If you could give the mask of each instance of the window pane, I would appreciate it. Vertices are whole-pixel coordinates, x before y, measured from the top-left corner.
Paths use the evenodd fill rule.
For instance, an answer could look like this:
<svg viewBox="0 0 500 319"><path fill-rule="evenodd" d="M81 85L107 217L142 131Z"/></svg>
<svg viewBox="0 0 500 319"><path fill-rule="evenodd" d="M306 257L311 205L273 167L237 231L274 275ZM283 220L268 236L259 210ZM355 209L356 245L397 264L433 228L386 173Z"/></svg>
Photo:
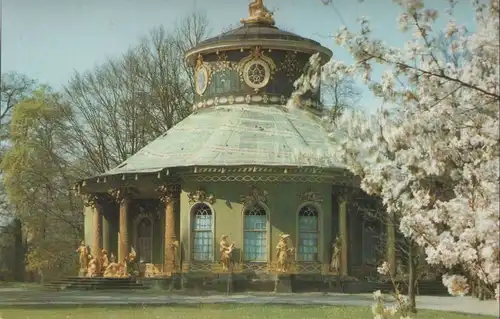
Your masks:
<svg viewBox="0 0 500 319"><path fill-rule="evenodd" d="M203 204L199 204L195 207L194 216L193 229L196 230L212 230L212 214L211 210L207 205Z"/></svg>
<svg viewBox="0 0 500 319"><path fill-rule="evenodd" d="M212 246L213 248L212 231L195 231L193 238L193 259L197 261L212 261Z"/></svg>
<svg viewBox="0 0 500 319"><path fill-rule="evenodd" d="M318 260L318 214L316 208L312 206L308 205L301 208L298 219L299 225L299 231L298 252L297 257L299 261L310 261L310 262Z"/></svg>
<svg viewBox="0 0 500 319"><path fill-rule="evenodd" d="M259 206L254 206L249 208L245 211L244 222L244 261L267 261L267 218L265 210Z"/></svg>
<svg viewBox="0 0 500 319"><path fill-rule="evenodd" d="M212 213L211 209L206 205L201 203L197 204L194 210L193 221L193 259L196 261L213 261L213 245L212 222Z"/></svg>
<svg viewBox="0 0 500 319"><path fill-rule="evenodd" d="M263 261L267 260L267 248L266 231L257 231L253 232L249 231L245 231L244 236L244 261Z"/></svg>
<svg viewBox="0 0 500 319"><path fill-rule="evenodd" d="M300 261L317 261L318 249L318 232L299 232L298 259Z"/></svg>
<svg viewBox="0 0 500 319"><path fill-rule="evenodd" d="M318 227L318 221L317 216L299 216L299 230L302 231L317 231Z"/></svg>

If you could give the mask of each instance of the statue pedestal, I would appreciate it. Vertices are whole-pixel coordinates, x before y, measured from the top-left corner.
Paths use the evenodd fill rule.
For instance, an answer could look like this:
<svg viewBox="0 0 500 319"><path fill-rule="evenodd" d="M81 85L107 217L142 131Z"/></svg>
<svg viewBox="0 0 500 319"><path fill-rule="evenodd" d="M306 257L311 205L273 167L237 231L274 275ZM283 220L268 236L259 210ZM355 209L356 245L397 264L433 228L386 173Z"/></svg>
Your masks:
<svg viewBox="0 0 500 319"><path fill-rule="evenodd" d="M172 273L170 279L168 290L171 291L175 289L182 289L183 287L183 279L181 274L177 273Z"/></svg>
<svg viewBox="0 0 500 319"><path fill-rule="evenodd" d="M85 277L86 275L87 269L83 268L82 268L80 269L79 270L78 277Z"/></svg>
<svg viewBox="0 0 500 319"><path fill-rule="evenodd" d="M277 293L291 293L292 291L292 275L288 274L277 274L275 278L275 285L274 292Z"/></svg>
<svg viewBox="0 0 500 319"><path fill-rule="evenodd" d="M226 293L232 293L234 290L233 274L230 272L226 273L220 273L219 276L218 281L223 285L225 285L226 289Z"/></svg>

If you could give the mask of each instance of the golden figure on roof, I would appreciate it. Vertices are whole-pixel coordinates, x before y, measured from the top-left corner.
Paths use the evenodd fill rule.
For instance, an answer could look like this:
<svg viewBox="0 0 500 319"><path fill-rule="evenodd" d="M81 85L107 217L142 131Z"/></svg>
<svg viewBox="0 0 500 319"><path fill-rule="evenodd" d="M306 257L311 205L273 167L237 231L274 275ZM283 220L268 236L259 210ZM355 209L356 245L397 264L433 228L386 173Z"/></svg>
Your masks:
<svg viewBox="0 0 500 319"><path fill-rule="evenodd" d="M273 13L266 8L263 3L263 0L253 0L249 5L249 16L245 19L241 19L240 22L244 24L253 23L259 23L271 25L274 25L275 23L273 16Z"/></svg>

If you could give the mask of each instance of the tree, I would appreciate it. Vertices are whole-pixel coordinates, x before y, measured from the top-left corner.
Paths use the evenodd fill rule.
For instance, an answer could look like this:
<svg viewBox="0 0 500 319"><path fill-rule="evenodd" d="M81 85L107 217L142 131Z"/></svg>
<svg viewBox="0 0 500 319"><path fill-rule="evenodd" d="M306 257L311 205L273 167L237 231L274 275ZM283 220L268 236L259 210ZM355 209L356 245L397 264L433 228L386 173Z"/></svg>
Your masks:
<svg viewBox="0 0 500 319"><path fill-rule="evenodd" d="M0 107L0 127L1 141L4 141L6 132L5 130L8 126L12 109L16 104L31 93L35 81L23 75L13 72L10 73L2 74L1 78L0 89L1 96Z"/></svg>
<svg viewBox="0 0 500 319"><path fill-rule="evenodd" d="M72 107L66 118L69 124L67 150L80 162L81 176L89 176L107 171L122 162L191 113L194 97L193 76L192 71L183 61L184 50L195 45L207 36L208 24L205 15L194 13L182 20L173 33L167 33L163 27L156 28L136 46L119 58L111 59L89 72L74 75L66 88L66 94Z"/></svg>
<svg viewBox="0 0 500 319"><path fill-rule="evenodd" d="M24 262L25 246L23 240L21 222L19 218L10 218L3 221L0 225L0 281L7 281L12 280L21 282L24 281L25 267Z"/></svg>
<svg viewBox="0 0 500 319"><path fill-rule="evenodd" d="M330 77L327 83L322 83L321 89L323 101L323 104L326 105L329 112L330 119L334 121L343 114L344 111L350 109L356 109L361 98L361 91L356 87L356 83L354 77Z"/></svg>
<svg viewBox="0 0 500 319"><path fill-rule="evenodd" d="M7 196L4 185L0 181L0 221L2 225L0 225L1 256L0 259L4 261L5 271L9 274L7 278L10 278L16 281L23 281L24 277L24 254L25 250L22 232L21 221L16 218L11 206L9 205ZM0 162L9 146L10 132L9 130L12 112L15 105L31 94L35 84L35 81L23 75L14 72L6 73L1 75L0 92L1 96L0 107Z"/></svg>
<svg viewBox="0 0 500 319"><path fill-rule="evenodd" d="M83 231L83 226L79 204L69 190L75 179L68 156L60 146L65 144L66 127L61 112L69 106L61 103L60 96L54 93L46 86L35 91L32 97L20 101L13 109L11 125L11 146L2 159L3 179L10 205L14 208L15 217L22 223L26 244L26 258L28 269L36 271L42 281L45 275L56 269L56 275L72 270L73 248Z"/></svg>
<svg viewBox="0 0 500 319"><path fill-rule="evenodd" d="M416 298L419 281L429 275L430 269L423 257L423 251L412 238L404 237L399 232L393 235L394 244L395 264L389 264L390 268L388 273L383 275L383 279L391 278L398 286L399 291L406 290L408 295L408 307L410 312L416 312ZM398 216L393 214L387 214L380 198L374 197L368 205L364 202L358 202L354 205L359 213L361 213L364 219L370 221L378 227L371 232L376 235L372 237L379 243L377 255L382 256L387 255L389 236L387 232L380 232L378 226L383 225L386 230L399 224ZM400 287L402 283L405 287Z"/></svg>
<svg viewBox="0 0 500 319"><path fill-rule="evenodd" d="M498 51L499 53L499 33L490 31L499 29L499 0L491 0L488 4L475 2L476 32L469 34L452 19L443 31L450 39L447 51L470 56L468 62L457 66L435 53L437 43L432 29L438 15L437 10L425 9L422 0L396 0L403 10L398 23L403 31L413 30L413 40L401 48L389 47L379 40L373 40L367 19L360 19L361 30L358 35L343 28L336 37L338 43L348 49L355 61L354 66L332 60L323 70L323 77L342 74L359 76L367 83L374 95L398 106L390 110L382 110L372 117L355 111L344 114L332 130L333 148L332 157L343 162L349 170L361 178L361 188L370 194L380 196L388 212L399 216L401 232L425 249L428 264L443 266L450 272L443 277L443 282L452 295L462 295L468 291L467 280L462 274L477 278L491 291L500 280L500 249L498 239L500 235L499 203L499 120L498 105L500 98ZM387 69L380 80L372 77L373 64L381 64Z"/></svg>

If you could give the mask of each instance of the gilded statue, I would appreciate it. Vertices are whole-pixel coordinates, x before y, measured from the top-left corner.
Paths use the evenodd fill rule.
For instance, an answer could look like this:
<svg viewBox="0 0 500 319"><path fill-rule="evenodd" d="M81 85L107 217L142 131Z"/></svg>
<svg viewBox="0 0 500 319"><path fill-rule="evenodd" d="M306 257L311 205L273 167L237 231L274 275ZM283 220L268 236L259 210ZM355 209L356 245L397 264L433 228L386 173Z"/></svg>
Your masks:
<svg viewBox="0 0 500 319"><path fill-rule="evenodd" d="M275 23L273 16L273 13L268 10L264 5L262 0L253 0L249 5L249 16L245 19L241 19L240 22L245 24L248 23L259 23L271 25L274 25Z"/></svg>
<svg viewBox="0 0 500 319"><path fill-rule="evenodd" d="M104 277L108 277L110 278L117 277L117 273L119 265L120 264L116 263L116 259L112 252L110 256L110 261L104 272Z"/></svg>
<svg viewBox="0 0 500 319"><path fill-rule="evenodd" d="M139 265L137 261L135 252L130 252L132 253L129 253L128 257L124 263L126 267L126 269L125 273L129 275L130 276L138 276L139 274Z"/></svg>
<svg viewBox="0 0 500 319"><path fill-rule="evenodd" d="M173 240L169 245L169 247L171 251L172 256L172 260L173 270L177 269L176 268L177 257L177 253L179 246L179 241L174 239Z"/></svg>
<svg viewBox="0 0 500 319"><path fill-rule="evenodd" d="M335 241L332 244L332 257L330 266L330 270L335 273L339 273L339 271L341 263L341 248L342 250L341 243L341 239L337 236Z"/></svg>
<svg viewBox="0 0 500 319"><path fill-rule="evenodd" d="M102 249L101 254L101 273L105 273L104 272L107 268L109 264L109 262L108 253L106 249Z"/></svg>
<svg viewBox="0 0 500 319"><path fill-rule="evenodd" d="M81 241L79 248L75 251L79 253L79 263L80 267L79 276L83 276L85 275L85 271L88 265L89 260L88 255L89 257L89 250L84 241Z"/></svg>
<svg viewBox="0 0 500 319"><path fill-rule="evenodd" d="M276 245L277 252L277 256L278 260L277 265L278 271L285 272L287 272L291 259L294 249L288 247L288 238L291 236L288 234L281 234L280 239L277 246Z"/></svg>
<svg viewBox="0 0 500 319"><path fill-rule="evenodd" d="M156 277L162 274L160 270L155 264L148 263L146 264L145 273L145 277Z"/></svg>
<svg viewBox="0 0 500 319"><path fill-rule="evenodd" d="M91 255L88 256L88 257L90 261L89 261L87 269L87 277L96 277L98 272L98 263L97 258Z"/></svg>
<svg viewBox="0 0 500 319"><path fill-rule="evenodd" d="M116 272L115 277L118 278L123 278L128 277L127 270L127 265L125 261L123 261L118 263Z"/></svg>
<svg viewBox="0 0 500 319"><path fill-rule="evenodd" d="M227 235L222 235L220 243L220 259L222 266L222 270L224 271L228 271L231 265L232 255L233 250L235 245L235 242L229 244Z"/></svg>

